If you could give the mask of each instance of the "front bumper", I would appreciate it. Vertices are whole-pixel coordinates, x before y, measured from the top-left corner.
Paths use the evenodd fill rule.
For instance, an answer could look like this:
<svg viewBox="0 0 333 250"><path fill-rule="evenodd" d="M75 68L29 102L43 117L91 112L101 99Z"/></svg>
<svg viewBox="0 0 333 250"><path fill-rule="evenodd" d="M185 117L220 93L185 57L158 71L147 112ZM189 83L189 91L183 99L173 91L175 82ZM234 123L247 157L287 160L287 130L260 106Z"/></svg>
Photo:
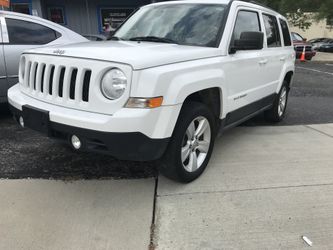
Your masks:
<svg viewBox="0 0 333 250"><path fill-rule="evenodd" d="M124 108L112 115L99 114L66 108L55 105L48 104L30 97L20 92L18 84L9 90L8 95L8 100L11 109L17 120L22 114L23 107L30 106L36 109L47 111L48 115L48 136L65 140L69 140L71 135L77 135L82 141L82 150L98 152L111 155L119 159L123 160L146 161L158 159L162 156L167 146L177 120L181 107L181 105L163 107L150 110L146 109L126 109Z"/></svg>
<svg viewBox="0 0 333 250"><path fill-rule="evenodd" d="M169 139L152 139L138 132L128 133L115 133L95 131L66 125L53 122L50 121L47 128L48 132L37 130L38 132L42 132L49 137L59 139L70 143L70 139L72 135L76 135L81 140L82 146L80 151L95 152L110 155L120 160L143 161L150 161L159 159L165 151L169 141ZM23 116L22 111L17 109L11 105L9 105L10 109L17 121Z"/></svg>

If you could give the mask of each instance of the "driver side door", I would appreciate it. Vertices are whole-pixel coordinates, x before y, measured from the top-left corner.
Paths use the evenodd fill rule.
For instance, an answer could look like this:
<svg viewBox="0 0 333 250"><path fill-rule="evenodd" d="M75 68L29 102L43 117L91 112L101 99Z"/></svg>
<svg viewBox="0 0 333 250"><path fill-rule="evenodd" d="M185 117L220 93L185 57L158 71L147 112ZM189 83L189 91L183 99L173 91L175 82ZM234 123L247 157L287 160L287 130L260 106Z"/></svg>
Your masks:
<svg viewBox="0 0 333 250"><path fill-rule="evenodd" d="M228 86L228 114L226 120L227 125L234 124L258 111L261 99L267 95L265 87L265 78L268 60L262 50L240 50L233 54L230 49L227 61L223 66ZM234 25L233 32L230 38L229 49L234 47L235 40L240 39L242 32L263 32L259 11L252 9L243 7L238 9Z"/></svg>

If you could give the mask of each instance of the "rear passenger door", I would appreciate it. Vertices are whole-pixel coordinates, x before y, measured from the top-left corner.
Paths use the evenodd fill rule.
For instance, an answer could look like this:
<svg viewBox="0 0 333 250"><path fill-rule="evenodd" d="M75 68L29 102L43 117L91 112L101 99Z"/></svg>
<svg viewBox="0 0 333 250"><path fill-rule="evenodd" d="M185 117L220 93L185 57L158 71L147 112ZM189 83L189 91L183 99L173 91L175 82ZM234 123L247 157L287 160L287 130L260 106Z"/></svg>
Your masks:
<svg viewBox="0 0 333 250"><path fill-rule="evenodd" d="M34 48L43 46L57 39L58 37L58 33L52 29L43 25L25 20L17 19L10 17L5 18L8 35L9 43L4 44L4 53L6 58L6 62L8 81L9 87L17 83L18 81L18 73L19 63L20 57L23 51Z"/></svg>
<svg viewBox="0 0 333 250"><path fill-rule="evenodd" d="M7 77L6 73L5 62L3 46L4 40L3 42L2 27L2 19L3 19L0 15L0 104L6 96L7 90Z"/></svg>
<svg viewBox="0 0 333 250"><path fill-rule="evenodd" d="M267 88L270 93L276 92L278 86L280 81L281 71L282 73L283 66L287 58L284 51L283 51L279 25L278 20L274 15L263 13L262 16L264 29L265 31L266 45L264 49L264 54L267 59L266 70L268 74L266 74L262 77L266 77L265 81L267 84Z"/></svg>

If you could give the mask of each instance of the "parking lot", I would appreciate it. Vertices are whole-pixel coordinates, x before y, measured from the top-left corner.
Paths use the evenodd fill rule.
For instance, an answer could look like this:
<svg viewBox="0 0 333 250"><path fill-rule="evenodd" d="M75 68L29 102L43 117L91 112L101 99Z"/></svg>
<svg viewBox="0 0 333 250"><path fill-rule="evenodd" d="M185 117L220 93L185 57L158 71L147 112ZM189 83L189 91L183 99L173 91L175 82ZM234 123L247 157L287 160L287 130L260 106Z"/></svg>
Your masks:
<svg viewBox="0 0 333 250"><path fill-rule="evenodd" d="M0 137L2 142L0 145L0 178L25 178L29 177L33 178L72 179L94 179L107 178L124 179L147 178L157 176L157 172L154 163L138 163L119 161L107 156L85 153L78 153L74 152L67 146L49 139L40 136L36 133L29 130L23 130L17 126L6 109L6 107L2 107L0 118ZM295 77L288 109L287 118L278 126L293 125L312 124L333 123L333 85L332 81L333 75L333 64L327 63L308 63L297 65L297 72ZM262 116L260 116L241 126L267 126L272 125L265 122Z"/></svg>
<svg viewBox="0 0 333 250"><path fill-rule="evenodd" d="M209 167L204 175L197 181L188 185L181 185L158 176L155 163L141 163L118 161L111 157L85 153L75 153L67 146L40 136L32 131L20 129L3 106L0 121L0 201L0 239L0 249L46 249L95 249L147 249L149 244L152 249L308 249L308 245L301 238L306 235L313 243L313 249L332 249L333 225L332 175L333 159L333 111L333 66L329 63L308 62L303 64L298 64L286 119L279 125L269 124L260 116L232 130L218 141Z"/></svg>

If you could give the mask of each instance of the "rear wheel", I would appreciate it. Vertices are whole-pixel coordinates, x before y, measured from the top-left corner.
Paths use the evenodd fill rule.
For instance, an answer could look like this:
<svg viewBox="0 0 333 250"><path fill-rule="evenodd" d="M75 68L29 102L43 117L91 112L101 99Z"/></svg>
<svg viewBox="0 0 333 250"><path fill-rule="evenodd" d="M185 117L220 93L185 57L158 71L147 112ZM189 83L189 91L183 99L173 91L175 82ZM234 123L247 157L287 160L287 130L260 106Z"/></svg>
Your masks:
<svg viewBox="0 0 333 250"><path fill-rule="evenodd" d="M215 138L215 119L210 110L204 104L193 102L189 102L184 105L176 125L174 133L164 157L162 158L160 170L166 177L180 182L187 183L197 179L204 171L210 159L214 144Z"/></svg>
<svg viewBox="0 0 333 250"><path fill-rule="evenodd" d="M289 89L286 81L284 81L284 83L280 91L273 104L273 107L269 110L265 112L265 116L266 120L273 122L279 122L283 120L285 116L287 106L288 102L289 93Z"/></svg>

